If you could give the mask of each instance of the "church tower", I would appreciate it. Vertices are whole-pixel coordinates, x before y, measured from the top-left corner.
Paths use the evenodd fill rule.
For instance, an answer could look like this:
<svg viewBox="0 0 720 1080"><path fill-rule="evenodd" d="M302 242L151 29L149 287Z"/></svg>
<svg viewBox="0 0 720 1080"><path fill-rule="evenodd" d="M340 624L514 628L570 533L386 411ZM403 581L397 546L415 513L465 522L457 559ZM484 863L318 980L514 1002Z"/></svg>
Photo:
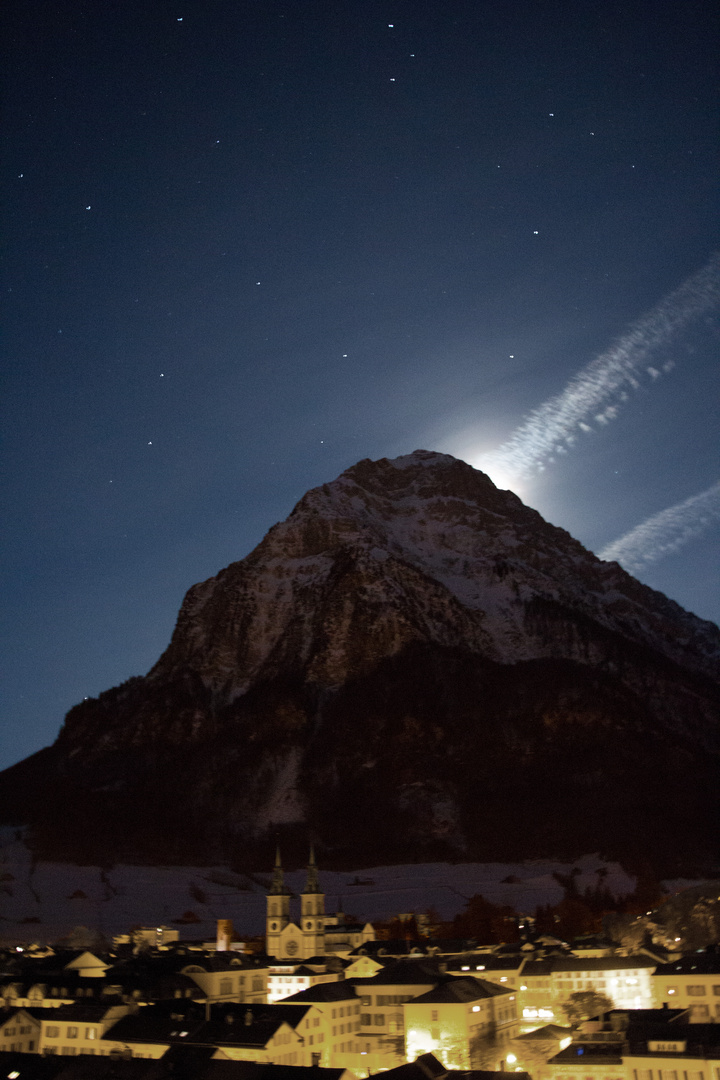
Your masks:
<svg viewBox="0 0 720 1080"><path fill-rule="evenodd" d="M266 938L266 952L271 956L281 956L281 946L280 935L290 920L290 890L284 883L284 877L279 848L276 852L276 857L271 886L267 896Z"/></svg>
<svg viewBox="0 0 720 1080"><path fill-rule="evenodd" d="M303 952L305 957L319 956L325 954L324 935L325 928L324 909L324 895L320 890L317 867L315 861L314 849L311 844L307 874L306 885L301 895L301 929L303 937Z"/></svg>

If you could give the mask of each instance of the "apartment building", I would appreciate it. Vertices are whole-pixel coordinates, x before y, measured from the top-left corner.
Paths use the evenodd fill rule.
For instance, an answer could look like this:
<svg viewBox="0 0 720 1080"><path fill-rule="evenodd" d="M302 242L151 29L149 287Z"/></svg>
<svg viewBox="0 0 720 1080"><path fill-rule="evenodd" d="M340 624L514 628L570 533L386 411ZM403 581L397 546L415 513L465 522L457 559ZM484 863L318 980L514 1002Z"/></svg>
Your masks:
<svg viewBox="0 0 720 1080"><path fill-rule="evenodd" d="M689 1010L691 1023L720 1023L720 956L713 950L686 956L674 962L657 966L652 981L656 1005Z"/></svg>

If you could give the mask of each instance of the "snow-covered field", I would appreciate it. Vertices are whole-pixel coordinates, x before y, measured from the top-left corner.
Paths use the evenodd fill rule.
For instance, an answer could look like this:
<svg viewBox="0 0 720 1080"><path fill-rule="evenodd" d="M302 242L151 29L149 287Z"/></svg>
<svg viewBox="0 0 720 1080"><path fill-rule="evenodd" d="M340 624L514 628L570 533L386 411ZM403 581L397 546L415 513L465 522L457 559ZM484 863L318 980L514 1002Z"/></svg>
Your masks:
<svg viewBox="0 0 720 1080"><path fill-rule="evenodd" d="M51 941L80 925L99 930L108 937L139 924L177 926L183 939L214 938L216 918L231 918L239 934L253 935L264 931L268 876L234 874L226 868L116 865L105 871L98 867L45 862L33 863L26 846L7 830L0 837L0 940L8 942ZM571 864L541 860L518 863L413 864L342 872L320 870L320 881L326 895L326 911L342 910L362 921L388 918L400 913L423 912L432 906L445 921L462 909L467 899L477 892L494 902L512 905L518 912L533 913L537 905L557 902L563 894L552 872L567 873L573 865L581 870L578 889L597 883L597 870L607 868L606 883L614 894L623 895L633 890L635 881L616 863L606 863L592 854ZM286 872L286 883L298 894L305 882L304 870ZM175 922L190 912L194 913L198 922Z"/></svg>

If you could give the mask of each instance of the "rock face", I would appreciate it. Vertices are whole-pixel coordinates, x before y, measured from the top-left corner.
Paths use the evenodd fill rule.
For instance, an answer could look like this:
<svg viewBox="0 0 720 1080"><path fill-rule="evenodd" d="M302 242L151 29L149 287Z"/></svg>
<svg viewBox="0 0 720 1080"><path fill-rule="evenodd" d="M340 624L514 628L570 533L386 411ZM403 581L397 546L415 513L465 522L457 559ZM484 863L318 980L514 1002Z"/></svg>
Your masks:
<svg viewBox="0 0 720 1080"><path fill-rule="evenodd" d="M310 491L246 558L188 591L170 645L151 672L71 709L55 745L0 775L0 816L31 823L37 849L57 857L168 861L266 857L273 839L315 838L328 865L439 858L512 859L600 852L625 859L648 855L669 868L715 858L720 739L719 631L593 554L467 464L444 455L419 451L394 460L361 461L333 482Z"/></svg>

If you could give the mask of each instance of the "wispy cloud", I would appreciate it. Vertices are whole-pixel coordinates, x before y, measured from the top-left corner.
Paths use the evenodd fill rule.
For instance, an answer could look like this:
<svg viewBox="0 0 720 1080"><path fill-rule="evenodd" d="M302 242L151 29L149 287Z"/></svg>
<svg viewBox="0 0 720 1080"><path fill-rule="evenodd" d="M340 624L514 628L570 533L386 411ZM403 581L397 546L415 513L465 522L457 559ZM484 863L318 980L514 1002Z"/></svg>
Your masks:
<svg viewBox="0 0 720 1080"><path fill-rule="evenodd" d="M607 546L599 554L600 558L607 561L615 560L630 572L635 572L647 565L682 548L686 543L699 535L710 525L720 519L720 480L705 491L654 515L620 538Z"/></svg>
<svg viewBox="0 0 720 1080"><path fill-rule="evenodd" d="M656 365L649 362L654 351L663 346L692 319L713 307L720 299L720 253L715 253L708 263L635 323L623 337L571 378L564 390L532 411L507 442L477 463L492 476L494 470L505 476L527 477L541 471L559 455L564 455L583 434L611 423L632 392L639 389L643 381L655 381L672 368L672 362Z"/></svg>

